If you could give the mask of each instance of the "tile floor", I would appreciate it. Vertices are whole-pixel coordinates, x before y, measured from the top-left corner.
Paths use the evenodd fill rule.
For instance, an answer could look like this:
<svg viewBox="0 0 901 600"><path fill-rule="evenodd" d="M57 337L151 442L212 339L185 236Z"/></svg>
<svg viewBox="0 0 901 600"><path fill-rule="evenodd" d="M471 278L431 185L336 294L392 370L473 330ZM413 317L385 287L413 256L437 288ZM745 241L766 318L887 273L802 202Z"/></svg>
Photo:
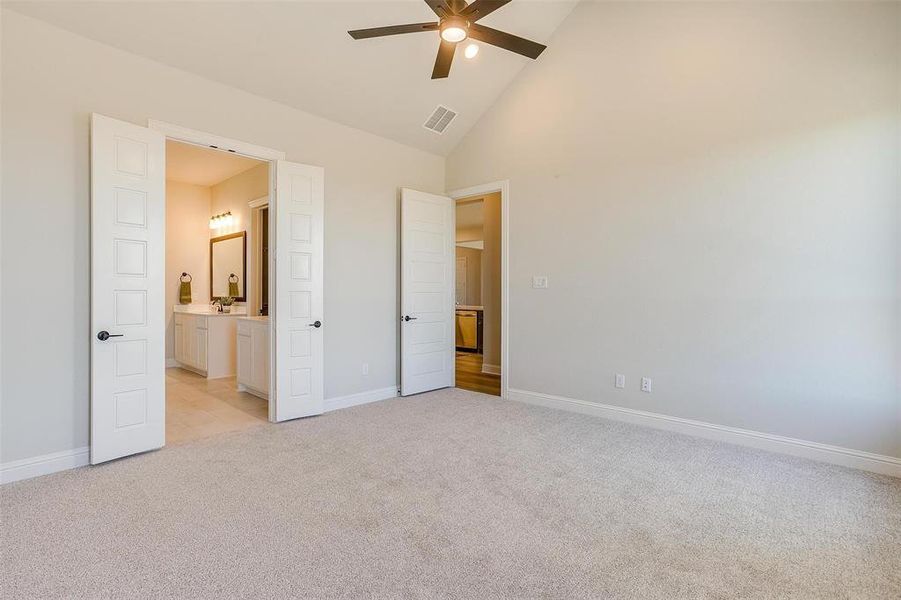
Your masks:
<svg viewBox="0 0 901 600"><path fill-rule="evenodd" d="M232 431L268 424L268 402L251 394L237 391L235 377L209 380L192 372L178 368L169 368L166 372L166 444L175 444Z"/></svg>

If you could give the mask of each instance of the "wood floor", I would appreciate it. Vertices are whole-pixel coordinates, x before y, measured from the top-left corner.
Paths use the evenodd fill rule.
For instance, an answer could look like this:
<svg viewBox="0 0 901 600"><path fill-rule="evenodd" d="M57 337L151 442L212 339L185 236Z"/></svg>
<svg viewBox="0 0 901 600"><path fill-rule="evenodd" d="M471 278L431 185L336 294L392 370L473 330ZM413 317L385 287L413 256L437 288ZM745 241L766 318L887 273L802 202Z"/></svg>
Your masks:
<svg viewBox="0 0 901 600"><path fill-rule="evenodd" d="M219 434L268 424L268 402L253 395L237 391L235 377L209 380L192 372L178 368L168 368L166 372L166 444L175 444Z"/></svg>
<svg viewBox="0 0 901 600"><path fill-rule="evenodd" d="M467 390L500 396L500 376L482 373L483 355L474 353L456 352L456 387Z"/></svg>

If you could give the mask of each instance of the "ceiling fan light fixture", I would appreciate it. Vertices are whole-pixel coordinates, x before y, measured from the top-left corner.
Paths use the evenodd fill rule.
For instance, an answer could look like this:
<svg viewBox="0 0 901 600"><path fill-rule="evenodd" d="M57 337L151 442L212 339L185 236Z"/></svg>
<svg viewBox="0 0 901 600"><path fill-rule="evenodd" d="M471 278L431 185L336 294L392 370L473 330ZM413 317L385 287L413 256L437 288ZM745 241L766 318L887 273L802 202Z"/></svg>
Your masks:
<svg viewBox="0 0 901 600"><path fill-rule="evenodd" d="M437 17L438 21L387 26L353 30L347 32L355 40L424 32L439 32L440 43L431 76L432 80L448 78L458 44L468 39L473 39L535 60L546 49L545 45L479 24L480 19L509 4L511 0L423 0ZM467 59L473 59L478 54L480 46L469 43L463 52Z"/></svg>
<svg viewBox="0 0 901 600"><path fill-rule="evenodd" d="M442 21L440 27L440 35L443 40L450 43L457 43L466 39L468 35L467 30L469 24L466 20L459 17L452 17Z"/></svg>

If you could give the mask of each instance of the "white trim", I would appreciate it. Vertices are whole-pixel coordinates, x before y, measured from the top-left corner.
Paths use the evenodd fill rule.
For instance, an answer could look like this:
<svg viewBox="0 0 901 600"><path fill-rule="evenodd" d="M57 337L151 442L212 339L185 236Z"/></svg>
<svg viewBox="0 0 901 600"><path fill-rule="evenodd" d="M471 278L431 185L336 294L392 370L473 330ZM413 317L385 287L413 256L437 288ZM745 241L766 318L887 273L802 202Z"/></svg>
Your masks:
<svg viewBox="0 0 901 600"><path fill-rule="evenodd" d="M876 454L804 440L655 413L518 389L509 389L509 399L530 404L585 414L729 443L806 458L827 463L865 470L901 478L901 458Z"/></svg>
<svg viewBox="0 0 901 600"><path fill-rule="evenodd" d="M327 399L325 401L325 412L329 412L337 410L366 404L393 398L398 397L398 391L397 386L392 386L384 388L371 390L349 395Z"/></svg>
<svg viewBox="0 0 901 600"><path fill-rule="evenodd" d="M284 160L286 156L284 152L242 141L227 138L206 132L191 129L177 125L149 118L147 128L162 132L167 138L189 143L213 148L262 160Z"/></svg>
<svg viewBox="0 0 901 600"><path fill-rule="evenodd" d="M4 484L89 465L90 447L83 447L77 449L58 452L5 463L0 466L0 484Z"/></svg>
<svg viewBox="0 0 901 600"><path fill-rule="evenodd" d="M498 375L502 375L502 370L500 365L494 365L483 362L481 372L485 374Z"/></svg>
<svg viewBox="0 0 901 600"><path fill-rule="evenodd" d="M267 195L248 202L249 208L254 208L267 207L269 204L269 196Z"/></svg>
<svg viewBox="0 0 901 600"><path fill-rule="evenodd" d="M470 196L500 192L502 212L501 219L501 313L501 397L507 398L510 392L508 381L508 375L510 371L509 358L509 251L510 196L509 180L498 181L447 192L448 196L455 200Z"/></svg>

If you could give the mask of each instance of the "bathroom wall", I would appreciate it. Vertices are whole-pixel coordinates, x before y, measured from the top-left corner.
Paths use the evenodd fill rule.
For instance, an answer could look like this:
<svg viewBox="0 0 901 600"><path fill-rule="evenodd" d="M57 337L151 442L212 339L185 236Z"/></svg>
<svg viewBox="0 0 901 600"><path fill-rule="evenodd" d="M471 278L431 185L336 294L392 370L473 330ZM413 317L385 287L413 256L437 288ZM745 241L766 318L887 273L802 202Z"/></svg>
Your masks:
<svg viewBox="0 0 901 600"><path fill-rule="evenodd" d="M188 272L192 277L192 303L209 303L209 223L212 192L210 187L177 182L169 180L166 184L166 359L174 358L174 336L173 307L179 303L179 278L182 272Z"/></svg>
<svg viewBox="0 0 901 600"><path fill-rule="evenodd" d="M211 187L211 215L220 214L230 211L234 219L232 226L213 230L207 229L209 238L245 231L247 249L245 273L245 289L249 303L252 290L251 282L253 277L251 255L252 244L251 209L248 203L269 194L269 163L262 163L257 166L216 184Z"/></svg>

